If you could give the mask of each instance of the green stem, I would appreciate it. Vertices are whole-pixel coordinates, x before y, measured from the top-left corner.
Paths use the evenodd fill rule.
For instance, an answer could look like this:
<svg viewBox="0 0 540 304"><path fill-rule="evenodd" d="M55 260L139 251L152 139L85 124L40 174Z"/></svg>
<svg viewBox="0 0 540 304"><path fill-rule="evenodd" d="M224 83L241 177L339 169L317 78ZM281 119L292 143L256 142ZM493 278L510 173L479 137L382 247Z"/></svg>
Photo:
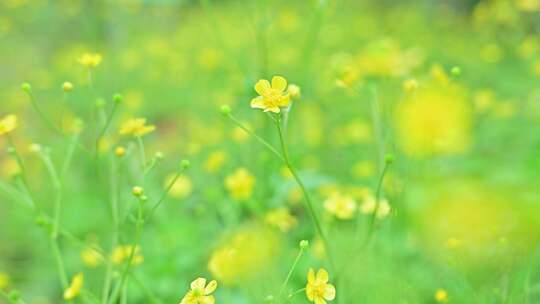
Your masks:
<svg viewBox="0 0 540 304"><path fill-rule="evenodd" d="M140 156L141 168L141 172L144 174L146 167L147 162L146 161L146 154L143 140L141 136L136 136L137 143L139 148Z"/></svg>
<svg viewBox="0 0 540 304"><path fill-rule="evenodd" d="M144 224L143 211L143 201L139 200L138 205L139 205L138 212L135 235L135 241L133 245L132 243L130 255L125 268L121 275L120 281L113 291L112 295L111 295L109 303L112 304L116 303L125 284L129 273L132 266L133 261L136 251L136 249L139 245L142 233L142 229Z"/></svg>
<svg viewBox="0 0 540 304"><path fill-rule="evenodd" d="M303 254L304 250L303 248L300 248L300 250L297 255L287 275L285 280L282 285L278 294L278 299L280 299L295 269Z"/></svg>
<svg viewBox="0 0 540 304"><path fill-rule="evenodd" d="M38 105L32 92L28 91L27 93L31 102L32 106L34 109L38 114L43 121L55 132L61 135L63 135L62 131L53 123L41 109Z"/></svg>
<svg viewBox="0 0 540 304"><path fill-rule="evenodd" d="M284 157L285 164L292 174L296 182L301 189L306 203L307 208L317 233L323 242L325 249L327 253L329 262L331 266L335 272L336 268L329 243L326 237L319 219L317 215L310 196L308 191L295 168L292 164L289 158L286 144L284 139L284 135L282 131L281 122L279 118L276 124L278 130L279 138Z"/></svg>
<svg viewBox="0 0 540 304"><path fill-rule="evenodd" d="M256 134L245 126L237 119L231 114L227 114L228 117L239 127L251 136L252 136L264 146L269 149L272 153L276 155L279 159L285 163L286 162L284 157L268 142Z"/></svg>
<svg viewBox="0 0 540 304"><path fill-rule="evenodd" d="M115 101L113 107L106 119L105 122L104 126L98 134L95 145L96 156L99 150L99 145L101 140L107 131L109 127L112 122L115 112L116 113L118 105Z"/></svg>
<svg viewBox="0 0 540 304"><path fill-rule="evenodd" d="M155 295L150 288L149 288L139 279L133 274L131 272L130 277L143 291L146 295L149 301L154 304L158 304L162 302L155 296Z"/></svg>

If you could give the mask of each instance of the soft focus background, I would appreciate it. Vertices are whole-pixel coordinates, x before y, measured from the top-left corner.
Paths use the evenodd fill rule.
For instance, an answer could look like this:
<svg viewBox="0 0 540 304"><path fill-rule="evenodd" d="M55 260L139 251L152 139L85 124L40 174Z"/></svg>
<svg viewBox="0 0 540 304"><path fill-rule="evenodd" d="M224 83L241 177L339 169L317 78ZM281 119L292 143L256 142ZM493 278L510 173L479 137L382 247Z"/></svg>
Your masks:
<svg viewBox="0 0 540 304"><path fill-rule="evenodd" d="M109 256L122 262L122 253L112 247L110 160L117 159L120 214L128 219L120 226L120 245L133 244L133 186L140 185L137 162L140 152L135 139L117 134L120 125L129 118L143 117L157 129L143 138L148 161L158 160L143 185L150 202L156 201L184 158L192 165L177 182L152 219L145 224L137 260L122 303L179 303L194 278L217 279L216 303L266 303L268 295L276 295L298 251L299 240L306 239L311 244L294 271L285 293L305 287L308 267L326 267L339 293L334 303L540 303L540 0L431 1L279 0L198 1L148 0L95 1L85 0L1 0L0 7L0 116L15 114L19 119L18 128L9 133L26 166L26 180L39 209L29 209L8 190L21 188L20 169L3 135L0 142L0 288L8 293L16 290L26 303L61 303L63 292L43 215L52 216L55 192L45 166L35 154L36 143L49 152L54 166L61 167L70 141L50 130L33 108L21 84L28 81L37 105L57 126L78 116L85 124L63 187L61 227L73 237L61 234L58 240L68 277L83 272L86 297L75 298L74 303L99 303ZM312 196L342 272L337 283L314 231L298 188L281 162L219 112L220 105L229 105L235 117L275 145L278 137L266 114L250 108L256 80L280 75L301 88L301 98L293 101L288 124L289 152ZM382 195L391 210L379 218L371 245L353 253L355 224L359 223L364 237L370 217L366 211L373 200L386 153L392 153L395 158L383 180ZM125 97L99 147L97 158L83 148L95 145L96 135L103 126L103 113L110 113L117 92ZM94 68L83 67L78 60L86 53L99 53L103 60ZM329 206L337 199L350 203L341 214ZM309 303L301 291L289 303ZM120 145L128 150L123 158L113 153ZM68 80L75 88L65 94L61 87ZM116 281L122 268L115 264Z"/></svg>

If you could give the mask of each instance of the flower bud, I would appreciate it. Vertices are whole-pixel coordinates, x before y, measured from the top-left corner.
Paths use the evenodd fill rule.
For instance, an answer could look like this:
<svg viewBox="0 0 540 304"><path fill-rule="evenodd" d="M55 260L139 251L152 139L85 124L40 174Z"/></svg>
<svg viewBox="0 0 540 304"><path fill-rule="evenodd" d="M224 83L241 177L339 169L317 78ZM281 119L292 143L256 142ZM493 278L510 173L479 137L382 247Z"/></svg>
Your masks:
<svg viewBox="0 0 540 304"><path fill-rule="evenodd" d="M124 147L120 146L118 147L116 147L115 151L115 155L119 157L123 157L125 155L126 151L126 149Z"/></svg>
<svg viewBox="0 0 540 304"><path fill-rule="evenodd" d="M385 163L388 164L392 164L395 160L395 156L392 154L390 153L385 156Z"/></svg>
<svg viewBox="0 0 540 304"><path fill-rule="evenodd" d="M409 79L405 81L404 81L403 85L403 89L407 92L411 92L417 89L418 87L418 82L414 79Z"/></svg>
<svg viewBox="0 0 540 304"><path fill-rule="evenodd" d="M231 112L231 108L227 105L222 105L220 109L220 110L223 116L224 114L225 116L230 114Z"/></svg>
<svg viewBox="0 0 540 304"><path fill-rule="evenodd" d="M306 250L309 246L309 241L307 240L301 240L299 244L300 249L302 250Z"/></svg>
<svg viewBox="0 0 540 304"><path fill-rule="evenodd" d="M136 186L132 188L132 194L136 197L141 197L143 195L144 191L144 189L143 188L139 186Z"/></svg>
<svg viewBox="0 0 540 304"><path fill-rule="evenodd" d="M123 99L123 95L119 94L115 94L113 97L113 101L117 104L118 104L122 103Z"/></svg>
<svg viewBox="0 0 540 304"><path fill-rule="evenodd" d="M26 92L27 92L27 93L31 91L31 85L28 83L24 83L21 85L21 89Z"/></svg>
<svg viewBox="0 0 540 304"><path fill-rule="evenodd" d="M158 160L163 160L164 158L164 154L160 151L159 151L155 153L155 158Z"/></svg>
<svg viewBox="0 0 540 304"><path fill-rule="evenodd" d="M288 92L293 99L299 99L301 96L301 90L299 86L294 84L290 84L288 87Z"/></svg>
<svg viewBox="0 0 540 304"><path fill-rule="evenodd" d="M65 82L62 84L62 88L64 92L68 92L72 91L74 87L72 83L70 82Z"/></svg>
<svg viewBox="0 0 540 304"><path fill-rule="evenodd" d="M461 75L461 71L460 67L456 66L453 66L451 70L451 74L455 77L457 77Z"/></svg>
<svg viewBox="0 0 540 304"><path fill-rule="evenodd" d="M188 169L190 166L190 161L188 160L182 160L180 163L180 167L183 169Z"/></svg>

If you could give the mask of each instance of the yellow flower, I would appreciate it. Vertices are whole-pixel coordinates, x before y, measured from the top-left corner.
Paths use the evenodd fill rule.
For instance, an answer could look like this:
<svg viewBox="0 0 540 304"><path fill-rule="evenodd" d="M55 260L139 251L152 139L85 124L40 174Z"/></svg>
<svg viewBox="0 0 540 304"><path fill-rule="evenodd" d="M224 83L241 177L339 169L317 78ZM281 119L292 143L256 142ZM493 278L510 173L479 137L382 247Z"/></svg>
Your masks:
<svg viewBox="0 0 540 304"><path fill-rule="evenodd" d="M356 212L357 208L357 203L352 197L335 192L330 197L325 200L324 205L325 210L339 219L345 220L353 218Z"/></svg>
<svg viewBox="0 0 540 304"><path fill-rule="evenodd" d="M73 90L74 86L71 82L64 82L62 85L62 90L65 92L69 92Z"/></svg>
<svg viewBox="0 0 540 304"><path fill-rule="evenodd" d="M187 293L183 298L179 304L215 304L215 298L211 294L216 290L217 286L217 281L213 280L206 284L206 278L198 278L192 282L190 286L191 290L187 292Z"/></svg>
<svg viewBox="0 0 540 304"><path fill-rule="evenodd" d="M268 112L279 113L281 107L285 107L289 106L290 102L290 94L284 91L287 89L287 83L286 79L280 76L273 76L271 85L268 80L264 79L259 80L254 87L256 92L261 95L251 100L251 108L264 109L264 112Z"/></svg>
<svg viewBox="0 0 540 304"><path fill-rule="evenodd" d="M155 130L155 126L153 125L146 125L146 119L144 118L134 118L126 121L121 125L119 133L122 135L131 135L137 137L141 137Z"/></svg>
<svg viewBox="0 0 540 304"><path fill-rule="evenodd" d="M83 287L84 280L84 276L83 273L78 273L80 274L75 275L72 279L70 286L64 291L63 298L68 301L73 299L77 297L80 293Z"/></svg>
<svg viewBox="0 0 540 304"><path fill-rule="evenodd" d="M365 214L372 214L374 213L377 206L375 197L373 196L369 196L369 197L365 199L361 206L361 212ZM377 212L377 218L382 219L386 217L390 213L391 209L390 205L386 199L381 199L379 203L378 209Z"/></svg>
<svg viewBox="0 0 540 304"><path fill-rule="evenodd" d="M440 85L435 85L418 89L416 93L408 95L406 99L397 106L396 113L396 127L400 146L407 155L418 157L425 157L435 155L452 155L466 152L471 143L472 115L471 107L466 97L466 92L460 86Z"/></svg>
<svg viewBox="0 0 540 304"><path fill-rule="evenodd" d="M95 53L85 53L78 60L80 64L87 68L94 68L98 66L101 62L102 58L101 54Z"/></svg>
<svg viewBox="0 0 540 304"><path fill-rule="evenodd" d="M180 176L175 182L169 192L169 195L177 199L181 199L185 198L191 194L193 188L191 180L188 177L184 176ZM164 187L168 187L174 178L176 174L170 174L165 180Z"/></svg>
<svg viewBox="0 0 540 304"><path fill-rule="evenodd" d="M335 299L336 291L333 285L328 283L329 279L328 273L324 268L319 269L316 276L314 270L310 268L308 272L308 281L306 287L306 293L308 300L317 304L326 304L326 301L331 301Z"/></svg>
<svg viewBox="0 0 540 304"><path fill-rule="evenodd" d="M447 303L448 301L448 296L447 292L443 289L438 289L435 293L434 297L437 302L440 303Z"/></svg>
<svg viewBox="0 0 540 304"><path fill-rule="evenodd" d="M283 232L287 232L295 226L296 226L298 222L296 218L291 214L287 208L281 207L268 212L265 216L265 222L270 225L277 228Z"/></svg>
<svg viewBox="0 0 540 304"><path fill-rule="evenodd" d="M255 177L248 172L246 168L239 168L232 174L226 177L225 181L225 185L229 192L232 198L239 200L247 200L252 196L253 188L255 184Z"/></svg>
<svg viewBox="0 0 540 304"><path fill-rule="evenodd" d="M2 290L9 286L9 276L8 274L4 272L0 272L0 290Z"/></svg>
<svg viewBox="0 0 540 304"><path fill-rule="evenodd" d="M0 135L8 134L9 133L16 129L17 125L17 116L10 114L0 119Z"/></svg>
<svg viewBox="0 0 540 304"><path fill-rule="evenodd" d="M216 151L212 153L211 153L206 160L203 165L204 170L205 170L210 173L214 173L218 171L223 165L227 157L227 155L222 151Z"/></svg>
<svg viewBox="0 0 540 304"><path fill-rule="evenodd" d="M122 246L117 246L114 251L111 258L112 258L113 263L118 264L120 264L127 260L128 260L131 255L134 246L132 245L124 245ZM135 266L142 264L144 260L144 258L140 252L141 251L139 246L135 246L134 250L135 250L132 262L132 265Z"/></svg>
<svg viewBox="0 0 540 304"><path fill-rule="evenodd" d="M102 263L103 259L103 258L100 253L95 250L91 248L85 248L81 253L81 258L84 264L90 268L94 268L98 266Z"/></svg>

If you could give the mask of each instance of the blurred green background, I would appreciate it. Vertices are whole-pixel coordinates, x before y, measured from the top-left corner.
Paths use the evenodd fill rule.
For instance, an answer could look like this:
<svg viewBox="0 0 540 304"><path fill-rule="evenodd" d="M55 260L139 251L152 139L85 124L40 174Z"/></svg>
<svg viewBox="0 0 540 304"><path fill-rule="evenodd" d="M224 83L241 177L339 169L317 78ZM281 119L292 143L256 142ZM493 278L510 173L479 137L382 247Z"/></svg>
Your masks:
<svg viewBox="0 0 540 304"><path fill-rule="evenodd" d="M84 291L75 303L101 303L108 258L126 261L111 243L114 228L111 217L112 189L117 189L120 215L126 219L120 226L119 245L133 244L136 199L131 195L132 186L143 186L150 202L156 202L178 168L181 158L192 163L144 229L139 249L144 261L133 268L120 303L179 303L193 280L199 276L217 280L216 303L272 303L296 256L300 239L311 242L286 287L286 294L305 287L308 267L331 269L312 226L299 189L282 163L218 111L221 105L230 105L234 116L277 147L279 140L268 116L249 107L257 80L279 75L301 88L301 97L293 100L287 126L290 155L311 194L341 271L329 275L337 290L336 303L540 303L540 85L540 0L426 1L277 0L199 1L3 0L0 4L0 115L17 114L19 127L8 134L25 164L25 180L38 208L34 210L10 190L24 192L20 170L6 135L1 136L0 173L0 290L19 292L24 303L62 303L63 292L49 238L50 223L43 223L44 216L53 216L55 192L45 165L30 147L34 142L49 152L53 165L60 169L67 157L72 137L52 131L36 112L20 83L29 82L36 104L54 124L67 129L75 117L84 122L62 190L61 230L58 242L68 277L84 272ZM375 194L387 152L396 158L385 173L381 195L390 205L389 214L377 221L372 243L361 251L354 245L356 224L365 237L370 217L362 211ZM146 158L157 165L143 179L139 170L140 147L135 139L118 134L119 125L133 117L143 117L157 129L144 137ZM326 204L334 197L348 197L355 203L352 218L341 218ZM113 94L124 96L94 156L92 150L114 106ZM79 59L86 53L100 53L102 60L94 69L83 66ZM303 293L297 293L289 303L309 303ZM118 282L123 264L114 264L113 282ZM73 82L74 91L62 92L62 83ZM126 156L115 156L116 147L126 147ZM444 291L446 297L435 297L437 291Z"/></svg>

